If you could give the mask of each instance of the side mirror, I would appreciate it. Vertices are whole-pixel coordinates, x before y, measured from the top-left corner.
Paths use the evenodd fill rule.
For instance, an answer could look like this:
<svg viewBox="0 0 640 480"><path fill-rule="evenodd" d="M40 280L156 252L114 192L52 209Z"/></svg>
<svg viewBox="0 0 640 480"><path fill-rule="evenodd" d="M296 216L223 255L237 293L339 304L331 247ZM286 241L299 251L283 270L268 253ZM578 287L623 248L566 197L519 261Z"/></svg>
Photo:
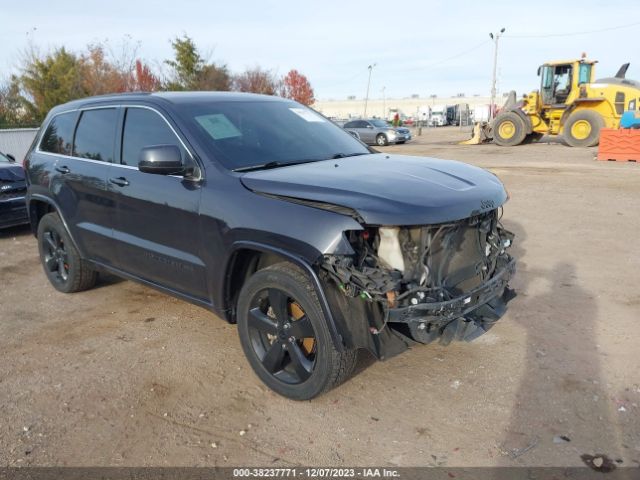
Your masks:
<svg viewBox="0 0 640 480"><path fill-rule="evenodd" d="M15 163L16 161L15 157L11 154L7 154L9 153L5 154L5 155L9 160L11 163Z"/></svg>
<svg viewBox="0 0 640 480"><path fill-rule="evenodd" d="M354 137L359 140L360 138L358 133L354 131L350 131L349 129L348 133L352 135Z"/></svg>
<svg viewBox="0 0 640 480"><path fill-rule="evenodd" d="M184 174L185 170L180 149L174 145L155 145L143 148L140 153L138 165L139 172L163 175L177 175Z"/></svg>
<svg viewBox="0 0 640 480"><path fill-rule="evenodd" d="M540 76L542 68L540 65L537 70L537 76Z"/></svg>

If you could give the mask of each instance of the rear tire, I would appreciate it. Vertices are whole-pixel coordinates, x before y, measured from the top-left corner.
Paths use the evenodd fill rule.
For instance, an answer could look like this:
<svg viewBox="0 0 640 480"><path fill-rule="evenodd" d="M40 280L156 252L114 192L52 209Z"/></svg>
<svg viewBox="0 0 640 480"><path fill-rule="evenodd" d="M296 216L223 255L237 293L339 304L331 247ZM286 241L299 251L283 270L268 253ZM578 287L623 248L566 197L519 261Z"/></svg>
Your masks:
<svg viewBox="0 0 640 480"><path fill-rule="evenodd" d="M590 147L598 145L600 131L604 124L602 117L596 112L588 110L582 110L574 113L570 115L568 121L565 123L563 131L565 141L572 147Z"/></svg>
<svg viewBox="0 0 640 480"><path fill-rule="evenodd" d="M239 295L237 313L239 335L243 350L253 370L268 387L280 395L296 400L308 400L335 387L347 379L353 372L357 359L355 349L339 352L335 347L324 315L313 284L304 272L290 263L282 262L258 271L247 280Z"/></svg>
<svg viewBox="0 0 640 480"><path fill-rule="evenodd" d="M72 293L90 289L95 285L97 278L97 273L90 264L81 258L58 214L54 212L44 215L38 225L37 237L40 257L43 268L48 279L57 290L64 293Z"/></svg>
<svg viewBox="0 0 640 480"><path fill-rule="evenodd" d="M387 146L389 142L385 134L378 134L376 138L376 144L379 146Z"/></svg>
<svg viewBox="0 0 640 480"><path fill-rule="evenodd" d="M526 127L524 122L518 114L512 111L509 111L498 115L494 121L492 126L494 143L500 146L514 146L522 143L526 136Z"/></svg>

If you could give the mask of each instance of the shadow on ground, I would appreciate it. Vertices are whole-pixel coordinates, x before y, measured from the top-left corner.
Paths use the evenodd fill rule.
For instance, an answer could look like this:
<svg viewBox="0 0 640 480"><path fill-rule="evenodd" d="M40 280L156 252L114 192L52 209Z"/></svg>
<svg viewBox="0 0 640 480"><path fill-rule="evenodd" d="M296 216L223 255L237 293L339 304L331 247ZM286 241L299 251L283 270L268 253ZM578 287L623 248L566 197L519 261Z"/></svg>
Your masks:
<svg viewBox="0 0 640 480"><path fill-rule="evenodd" d="M526 332L526 351L509 423L504 433L504 439L499 447L503 455L501 464L510 466L527 463L527 453L537 450L536 457L549 458L549 466L563 466L554 463L561 453L578 458L584 454L605 455L619 461L618 433L608 408L606 385L602 373L599 348L596 337L597 306L592 293L581 287L579 273L573 264L560 261L549 271L528 264L526 252L526 232L522 225L512 222L507 225L516 235L513 254L518 260L518 273L514 283L518 296L511 306L514 321ZM588 450L593 443L610 445L609 452L596 452ZM601 438L593 440L594 423L598 425Z"/></svg>

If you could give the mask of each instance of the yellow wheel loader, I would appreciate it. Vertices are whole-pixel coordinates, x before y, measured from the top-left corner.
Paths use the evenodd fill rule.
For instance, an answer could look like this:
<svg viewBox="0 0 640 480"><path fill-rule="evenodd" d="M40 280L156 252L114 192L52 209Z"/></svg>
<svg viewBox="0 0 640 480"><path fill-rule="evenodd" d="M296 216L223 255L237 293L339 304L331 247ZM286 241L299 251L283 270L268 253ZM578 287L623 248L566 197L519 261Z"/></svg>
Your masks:
<svg viewBox="0 0 640 480"><path fill-rule="evenodd" d="M477 125L474 129L474 137L463 143L475 144L492 139L497 145L510 146L537 141L544 135L562 135L567 143L572 146L586 147L598 145L600 128L618 128L622 113L626 110L636 110L640 99L640 83L624 78L629 64L624 64L614 77L594 80L594 66L596 62L582 58L578 60L550 62L539 67L538 74L541 78L541 86L539 91L533 91L516 103L514 92L491 124Z"/></svg>

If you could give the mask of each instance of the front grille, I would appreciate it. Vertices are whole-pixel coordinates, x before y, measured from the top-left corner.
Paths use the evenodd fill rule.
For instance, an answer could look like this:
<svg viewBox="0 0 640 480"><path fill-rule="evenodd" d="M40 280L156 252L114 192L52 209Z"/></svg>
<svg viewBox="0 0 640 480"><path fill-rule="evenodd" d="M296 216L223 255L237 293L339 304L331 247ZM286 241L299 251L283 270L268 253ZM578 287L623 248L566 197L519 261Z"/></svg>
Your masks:
<svg viewBox="0 0 640 480"><path fill-rule="evenodd" d="M4 191L0 191L0 201L13 199L23 197L26 195L26 188L22 189L20 189Z"/></svg>

